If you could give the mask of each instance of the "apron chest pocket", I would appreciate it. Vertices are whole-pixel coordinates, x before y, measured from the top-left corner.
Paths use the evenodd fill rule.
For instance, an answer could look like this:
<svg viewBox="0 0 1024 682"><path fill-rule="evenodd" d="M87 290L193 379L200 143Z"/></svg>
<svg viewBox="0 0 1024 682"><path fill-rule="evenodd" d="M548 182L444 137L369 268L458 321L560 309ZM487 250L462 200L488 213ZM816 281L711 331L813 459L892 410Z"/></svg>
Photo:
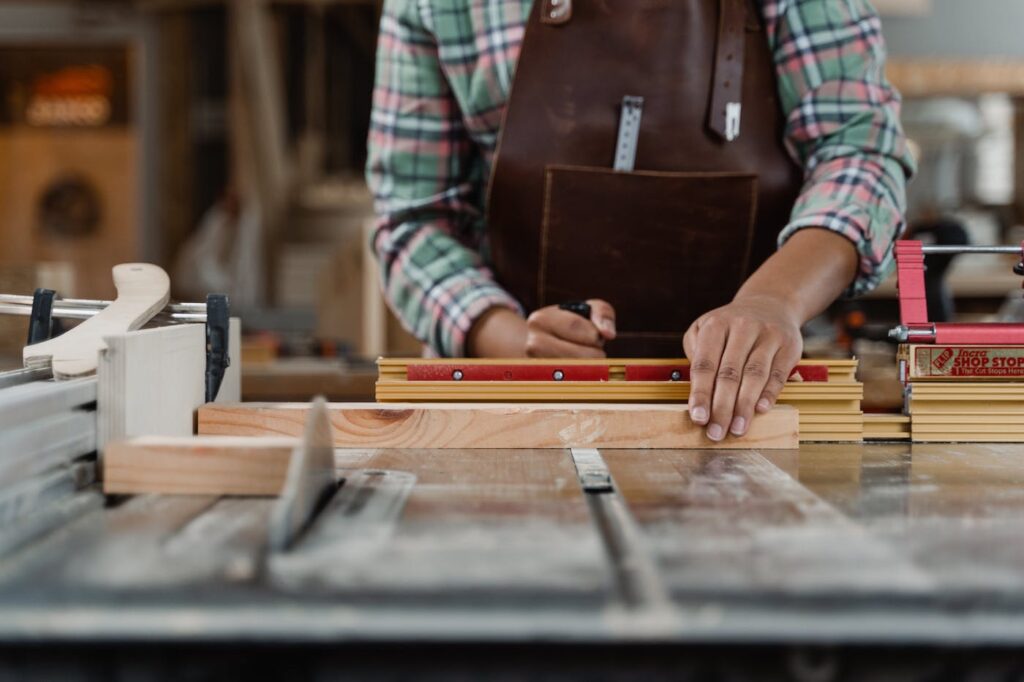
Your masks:
<svg viewBox="0 0 1024 682"><path fill-rule="evenodd" d="M537 295L542 306L583 298L603 298L616 308L621 350L635 338L674 343L680 352L680 338L691 322L706 311L727 303L747 275L756 211L757 175L737 173L619 172L604 168L564 166L547 166L546 170ZM630 353L636 353L644 344L633 344Z"/></svg>

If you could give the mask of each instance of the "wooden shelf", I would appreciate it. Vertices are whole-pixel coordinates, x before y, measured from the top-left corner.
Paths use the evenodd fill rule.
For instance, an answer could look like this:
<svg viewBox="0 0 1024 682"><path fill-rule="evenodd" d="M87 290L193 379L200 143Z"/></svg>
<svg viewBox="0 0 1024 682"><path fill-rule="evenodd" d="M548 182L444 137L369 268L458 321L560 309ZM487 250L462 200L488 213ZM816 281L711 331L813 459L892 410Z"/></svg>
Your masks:
<svg viewBox="0 0 1024 682"><path fill-rule="evenodd" d="M984 267L969 261L955 261L947 279L954 298L989 298L1002 297L1014 291L1020 291L1023 279L1011 271L1015 260L1013 258L995 260L992 267ZM864 299L888 299L897 297L896 279L895 272L875 290L863 296Z"/></svg>
<svg viewBox="0 0 1024 682"><path fill-rule="evenodd" d="M1024 96L1024 60L1010 59L979 59L889 58L887 65L886 75L905 97L960 96L974 96L993 93L1005 93L1015 96Z"/></svg>
<svg viewBox="0 0 1024 682"><path fill-rule="evenodd" d="M297 358L279 360L269 363L244 364L242 370L242 396L244 401L306 401L317 395L324 395L328 400L345 402L373 400L377 371L372 365L350 366L338 360L305 359Z"/></svg>

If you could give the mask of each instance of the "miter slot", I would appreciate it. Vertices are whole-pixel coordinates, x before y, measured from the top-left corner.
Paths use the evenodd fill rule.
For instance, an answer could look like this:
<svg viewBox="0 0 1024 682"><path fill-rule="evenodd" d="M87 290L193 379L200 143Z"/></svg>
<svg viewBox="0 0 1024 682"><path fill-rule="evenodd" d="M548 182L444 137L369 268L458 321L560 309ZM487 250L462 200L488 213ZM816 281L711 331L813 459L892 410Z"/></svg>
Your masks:
<svg viewBox="0 0 1024 682"><path fill-rule="evenodd" d="M590 448L572 448L570 452L576 469L580 484L584 491L590 494L609 493L613 492L613 488L610 473L598 450Z"/></svg>
<svg viewBox="0 0 1024 682"><path fill-rule="evenodd" d="M572 448L570 452L593 519L613 568L616 596L627 609L664 614L674 613L671 598L641 531L622 496L617 492L612 475L598 449Z"/></svg>

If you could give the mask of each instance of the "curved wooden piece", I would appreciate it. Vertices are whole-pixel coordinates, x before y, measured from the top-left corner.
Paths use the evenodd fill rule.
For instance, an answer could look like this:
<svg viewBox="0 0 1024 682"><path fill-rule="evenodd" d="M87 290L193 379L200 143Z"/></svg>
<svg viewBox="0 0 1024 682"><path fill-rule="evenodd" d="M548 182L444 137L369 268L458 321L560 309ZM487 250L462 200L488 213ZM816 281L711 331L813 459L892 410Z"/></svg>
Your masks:
<svg viewBox="0 0 1024 682"><path fill-rule="evenodd" d="M118 293L116 300L106 308L68 332L54 339L24 347L23 360L26 367L51 365L55 379L69 379L94 374L98 364L98 353L107 347L103 337L140 328L168 304L170 289L169 277L163 269L152 264L132 263L116 265L113 269L113 280Z"/></svg>

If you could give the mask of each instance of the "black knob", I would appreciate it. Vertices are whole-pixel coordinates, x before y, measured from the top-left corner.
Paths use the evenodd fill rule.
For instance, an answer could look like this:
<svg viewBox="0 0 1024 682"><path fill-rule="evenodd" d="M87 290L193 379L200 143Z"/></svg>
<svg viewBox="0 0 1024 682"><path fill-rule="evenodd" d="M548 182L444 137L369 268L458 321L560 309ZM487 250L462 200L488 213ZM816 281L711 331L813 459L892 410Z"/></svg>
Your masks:
<svg viewBox="0 0 1024 682"><path fill-rule="evenodd" d="M587 303L583 301L569 301L560 304L559 308L576 314L582 317L589 319L592 311L591 306Z"/></svg>

